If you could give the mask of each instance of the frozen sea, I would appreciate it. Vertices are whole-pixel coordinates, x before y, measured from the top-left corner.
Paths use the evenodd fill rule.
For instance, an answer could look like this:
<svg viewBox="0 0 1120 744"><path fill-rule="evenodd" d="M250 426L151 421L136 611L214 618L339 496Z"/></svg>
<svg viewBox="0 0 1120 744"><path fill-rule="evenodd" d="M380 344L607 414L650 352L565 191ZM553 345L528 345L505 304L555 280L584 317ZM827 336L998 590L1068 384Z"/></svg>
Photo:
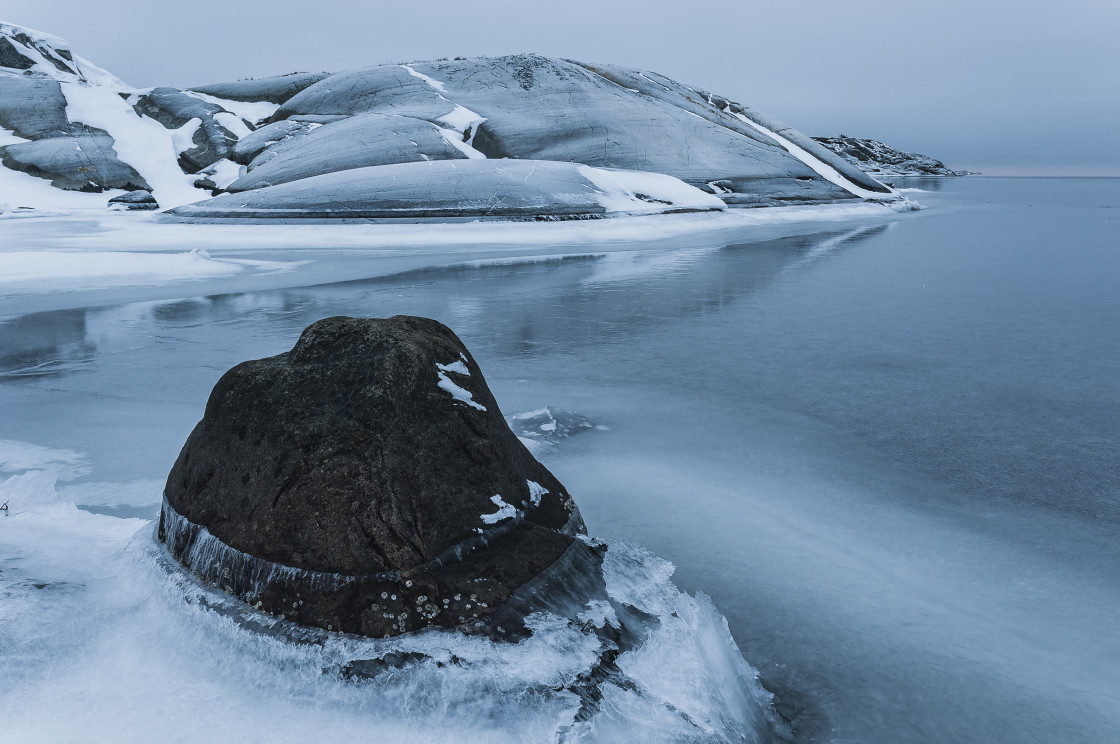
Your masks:
<svg viewBox="0 0 1120 744"><path fill-rule="evenodd" d="M597 427L540 445L539 456L571 491L595 537L642 546L676 565L675 583L698 598L690 607L703 615L708 595L798 742L1103 743L1120 738L1120 179L965 179L896 180L925 210L798 209L551 225L375 226L187 226L158 224L150 216L78 214L0 219L0 499L13 502L0 532L0 741L313 740L319 736L472 741L547 741L548 722L518 719L540 711L495 683L505 701L473 710L440 707L439 680L411 680L408 697L320 680L317 656L260 644L175 606L176 594L155 579L145 546L166 475L219 375L237 362L287 351L307 324L328 316L426 315L445 322L468 344L507 416L548 406L578 413ZM672 740L668 727L590 731L600 740ZM687 688L689 677L664 657L647 674ZM508 664L557 665L563 652L554 647ZM737 704L730 692L696 688L712 706Z"/></svg>

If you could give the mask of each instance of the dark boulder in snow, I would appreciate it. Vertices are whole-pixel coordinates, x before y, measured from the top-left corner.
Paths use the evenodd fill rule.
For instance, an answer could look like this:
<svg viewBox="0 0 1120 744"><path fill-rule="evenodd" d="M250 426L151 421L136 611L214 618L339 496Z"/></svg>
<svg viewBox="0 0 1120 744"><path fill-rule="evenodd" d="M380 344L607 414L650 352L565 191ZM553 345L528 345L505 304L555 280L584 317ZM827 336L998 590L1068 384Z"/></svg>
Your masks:
<svg viewBox="0 0 1120 744"><path fill-rule="evenodd" d="M239 137L233 130L248 130L247 125L239 118L218 105L201 99L173 88L157 88L139 97L134 106L137 112L156 120L169 129L178 129L198 120L191 140L194 146L179 154L179 165L185 173L196 173L221 159L230 157Z"/></svg>
<svg viewBox="0 0 1120 744"><path fill-rule="evenodd" d="M112 189L146 190L151 188L137 171L119 159L113 147L114 140L102 131L77 126L73 134L57 136L0 147L0 161L5 167L49 180L57 188L74 191L99 192Z"/></svg>
<svg viewBox="0 0 1120 744"><path fill-rule="evenodd" d="M473 357L452 331L432 319L398 316L387 319L327 318L308 327L290 352L238 365L221 377L169 476L158 534L173 555L195 574L262 609L306 625L379 637L432 626L471 627L500 636L515 629L521 614L557 598L546 586L583 577L594 592L599 556L575 535L586 532L578 510L560 482L525 449L506 423Z"/></svg>
<svg viewBox="0 0 1120 744"><path fill-rule="evenodd" d="M328 73L294 73L287 75L198 86L190 89L197 92L228 100L251 102L267 102L281 104L304 89L328 76Z"/></svg>
<svg viewBox="0 0 1120 744"><path fill-rule="evenodd" d="M725 206L719 199L663 174L601 169L570 163L544 161L467 159L408 163L352 169L234 194L225 194L203 202L178 207L167 214L192 219L332 218L379 219L568 219L606 216L610 214L650 214L670 212L719 210Z"/></svg>
<svg viewBox="0 0 1120 744"><path fill-rule="evenodd" d="M361 114L301 132L293 130L288 136L292 138L279 146L271 147L266 156L250 165L248 172L228 187L228 191L237 192L285 183L313 176L362 167L432 160L466 159L467 155L451 141L459 141L459 135L419 119L378 114ZM272 129L288 122L278 122L264 128ZM299 126L312 127L311 123L296 122Z"/></svg>
<svg viewBox="0 0 1120 744"><path fill-rule="evenodd" d="M122 209L132 211L146 211L159 209L159 205L155 198L149 191L141 190L135 190L114 197L109 199L108 206L112 208Z"/></svg>

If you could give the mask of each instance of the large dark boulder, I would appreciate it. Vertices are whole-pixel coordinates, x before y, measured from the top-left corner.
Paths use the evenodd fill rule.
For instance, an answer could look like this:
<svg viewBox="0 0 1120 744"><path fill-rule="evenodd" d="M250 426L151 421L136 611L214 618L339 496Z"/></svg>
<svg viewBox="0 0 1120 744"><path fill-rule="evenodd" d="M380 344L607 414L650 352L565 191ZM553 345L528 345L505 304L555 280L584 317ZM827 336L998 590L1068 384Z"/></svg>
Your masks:
<svg viewBox="0 0 1120 744"><path fill-rule="evenodd" d="M264 610L305 625L381 637L431 626L471 628L501 637L517 631L517 620L534 609L565 601L563 587L580 587L576 607L601 590L598 554L575 536L585 531L578 509L560 482L530 454L507 425L472 356L451 330L430 319L399 316L387 319L326 318L308 327L290 352L236 366L222 377L210 396L203 418L189 437L168 478L158 534L176 558L203 579Z"/></svg>

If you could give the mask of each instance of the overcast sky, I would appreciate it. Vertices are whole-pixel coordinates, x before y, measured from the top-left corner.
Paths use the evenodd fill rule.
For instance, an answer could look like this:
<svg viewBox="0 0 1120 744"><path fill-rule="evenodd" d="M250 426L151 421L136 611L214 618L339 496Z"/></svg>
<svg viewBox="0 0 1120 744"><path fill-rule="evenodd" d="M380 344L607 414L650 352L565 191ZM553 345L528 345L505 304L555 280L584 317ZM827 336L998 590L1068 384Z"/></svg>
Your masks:
<svg viewBox="0 0 1120 744"><path fill-rule="evenodd" d="M356 3L333 0L272 0L266 3L200 1L105 4L79 0L13 0L0 7L1 19L65 37L75 51L135 86L188 85L303 70L334 70L431 58L532 52L650 69L765 111L810 135L846 134L881 139L899 148L930 154L951 166L1001 174L1120 175L1120 0L1013 1L1009 0L929 0L915 4L898 0L689 2L586 0L546 3L443 0Z"/></svg>

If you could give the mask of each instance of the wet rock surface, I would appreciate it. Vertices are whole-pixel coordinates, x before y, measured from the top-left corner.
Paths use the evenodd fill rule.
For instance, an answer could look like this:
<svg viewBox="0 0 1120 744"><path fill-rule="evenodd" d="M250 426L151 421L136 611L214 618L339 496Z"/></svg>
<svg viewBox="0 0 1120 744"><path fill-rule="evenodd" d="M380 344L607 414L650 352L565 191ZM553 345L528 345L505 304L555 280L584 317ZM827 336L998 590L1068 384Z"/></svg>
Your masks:
<svg viewBox="0 0 1120 744"><path fill-rule="evenodd" d="M432 626L469 628L504 638L518 632L518 619L534 609L565 601L563 593L549 586L581 587L576 606L602 592L598 553L575 535L585 532L579 512L563 485L527 451L507 425L472 356L452 331L430 319L399 316L387 319L326 318L307 328L291 352L238 365L222 377L168 477L158 534L173 555L199 577L261 609L305 625L381 637Z"/></svg>

